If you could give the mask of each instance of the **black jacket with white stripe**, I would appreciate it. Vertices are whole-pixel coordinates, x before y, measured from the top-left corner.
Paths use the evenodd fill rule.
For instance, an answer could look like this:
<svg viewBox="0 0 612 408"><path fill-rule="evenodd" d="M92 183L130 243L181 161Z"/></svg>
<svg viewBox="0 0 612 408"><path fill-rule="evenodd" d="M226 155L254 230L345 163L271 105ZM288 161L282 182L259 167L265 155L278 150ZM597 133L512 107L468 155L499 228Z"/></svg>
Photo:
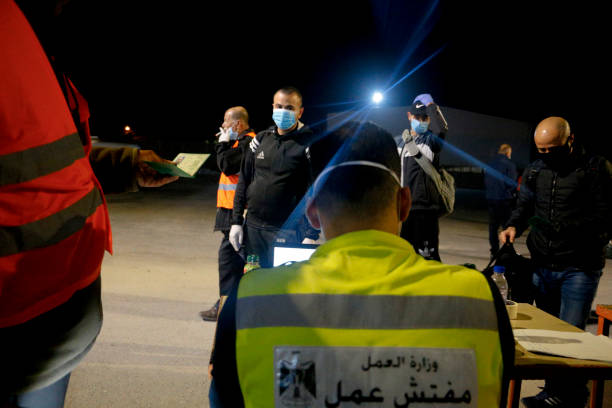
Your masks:
<svg viewBox="0 0 612 408"><path fill-rule="evenodd" d="M280 135L274 126L258 133L252 141L243 158L241 165L241 172L235 195L232 224L243 225L243 211L248 207L247 225L258 228L269 229L281 229L308 189L312 181L309 162L306 150L311 141L313 133L309 127L300 123L297 129L285 135ZM308 229L300 235L315 239L318 235L317 230ZM303 213L295 218L302 224ZM290 225L289 229L296 229Z"/></svg>

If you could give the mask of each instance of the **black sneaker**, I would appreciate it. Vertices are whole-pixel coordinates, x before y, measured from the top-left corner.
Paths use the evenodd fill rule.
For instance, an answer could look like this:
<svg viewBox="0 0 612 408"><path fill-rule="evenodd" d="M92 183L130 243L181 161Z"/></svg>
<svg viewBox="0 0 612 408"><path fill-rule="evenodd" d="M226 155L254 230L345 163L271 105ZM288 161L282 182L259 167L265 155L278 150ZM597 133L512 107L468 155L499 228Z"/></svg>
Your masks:
<svg viewBox="0 0 612 408"><path fill-rule="evenodd" d="M208 310L204 311L201 311L199 314L203 321L217 321L218 313L219 306L220 300L217 300L215 304Z"/></svg>
<svg viewBox="0 0 612 408"><path fill-rule="evenodd" d="M563 400L556 396L552 395L545 390L543 390L535 396L522 398L521 401L526 408L585 408L586 401L584 398L580 401L571 401Z"/></svg>

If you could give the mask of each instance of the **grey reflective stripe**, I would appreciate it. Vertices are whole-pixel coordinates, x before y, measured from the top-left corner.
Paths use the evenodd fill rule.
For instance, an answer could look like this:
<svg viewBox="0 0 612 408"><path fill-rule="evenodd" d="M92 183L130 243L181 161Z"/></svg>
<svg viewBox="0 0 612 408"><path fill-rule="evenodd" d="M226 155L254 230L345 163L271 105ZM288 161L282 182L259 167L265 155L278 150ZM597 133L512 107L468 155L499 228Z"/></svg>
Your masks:
<svg viewBox="0 0 612 408"><path fill-rule="evenodd" d="M44 145L0 156L0 186L26 182L57 171L67 167L80 158L84 157L84 153L83 146L77 133L73 133L58 140Z"/></svg>
<svg viewBox="0 0 612 408"><path fill-rule="evenodd" d="M236 319L237 329L243 329L267 327L309 327L343 329L434 329L455 328L497 330L497 317L492 301L456 296L340 295L318 294L292 294L282 295L252 296L238 299Z"/></svg>
<svg viewBox="0 0 612 408"><path fill-rule="evenodd" d="M85 223L87 218L94 213L102 201L101 195L97 187L94 186L92 190L81 199L74 204L60 211L40 220L19 226L9 227L4 226L0 227L0 256L6 256L29 250L53 245L63 240L81 229Z"/></svg>
<svg viewBox="0 0 612 408"><path fill-rule="evenodd" d="M218 190L228 191L232 191L236 190L236 184L219 184Z"/></svg>

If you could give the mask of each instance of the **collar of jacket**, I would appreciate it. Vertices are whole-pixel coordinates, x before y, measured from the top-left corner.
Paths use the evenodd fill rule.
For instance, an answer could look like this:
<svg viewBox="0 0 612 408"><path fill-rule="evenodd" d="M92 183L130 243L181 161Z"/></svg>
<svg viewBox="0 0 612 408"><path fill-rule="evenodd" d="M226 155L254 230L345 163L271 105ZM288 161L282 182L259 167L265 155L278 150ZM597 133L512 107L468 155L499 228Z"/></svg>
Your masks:
<svg viewBox="0 0 612 408"><path fill-rule="evenodd" d="M280 135L278 132L278 128L277 126L273 126L273 130L276 137L279 138L283 138L288 137L300 132L306 126L302 122L298 120L298 124L297 127L290 132L285 134L286 135Z"/></svg>
<svg viewBox="0 0 612 408"><path fill-rule="evenodd" d="M249 129L244 130L238 134L237 140L241 140L242 139L249 133L255 131L251 128L247 128Z"/></svg>
<svg viewBox="0 0 612 408"><path fill-rule="evenodd" d="M427 131L421 134L417 134L417 135L414 139L416 144L418 144L422 143L422 139L426 136L433 133L432 131L428 129Z"/></svg>
<svg viewBox="0 0 612 408"><path fill-rule="evenodd" d="M559 173L564 175L580 168L584 168L588 165L589 161L589 157L585 149L581 146L577 146L569 155L567 159L566 166L562 169L553 169L548 166L540 157L532 163L538 167L546 169L554 172Z"/></svg>
<svg viewBox="0 0 612 408"><path fill-rule="evenodd" d="M370 229L372 230L362 230L349 232L338 236L320 245L310 258L326 257L330 252L341 251L349 251L353 250L357 247L369 248L375 251L376 247L384 252L392 248L408 251L410 257L414 252L410 244L399 236L382 231Z"/></svg>

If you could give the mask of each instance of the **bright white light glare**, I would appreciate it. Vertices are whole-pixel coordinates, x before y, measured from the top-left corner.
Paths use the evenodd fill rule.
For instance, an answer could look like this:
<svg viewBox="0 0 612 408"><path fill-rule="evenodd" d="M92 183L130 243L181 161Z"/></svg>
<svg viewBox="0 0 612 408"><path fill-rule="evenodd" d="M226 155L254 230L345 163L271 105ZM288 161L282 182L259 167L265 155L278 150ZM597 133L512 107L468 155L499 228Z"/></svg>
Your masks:
<svg viewBox="0 0 612 408"><path fill-rule="evenodd" d="M124 129L127 133L128 132L131 130L131 127L127 125L124 127Z"/></svg>
<svg viewBox="0 0 612 408"><path fill-rule="evenodd" d="M383 94L382 93L377 91L377 92L374 93L372 97L372 101L377 104L381 102L383 98Z"/></svg>

